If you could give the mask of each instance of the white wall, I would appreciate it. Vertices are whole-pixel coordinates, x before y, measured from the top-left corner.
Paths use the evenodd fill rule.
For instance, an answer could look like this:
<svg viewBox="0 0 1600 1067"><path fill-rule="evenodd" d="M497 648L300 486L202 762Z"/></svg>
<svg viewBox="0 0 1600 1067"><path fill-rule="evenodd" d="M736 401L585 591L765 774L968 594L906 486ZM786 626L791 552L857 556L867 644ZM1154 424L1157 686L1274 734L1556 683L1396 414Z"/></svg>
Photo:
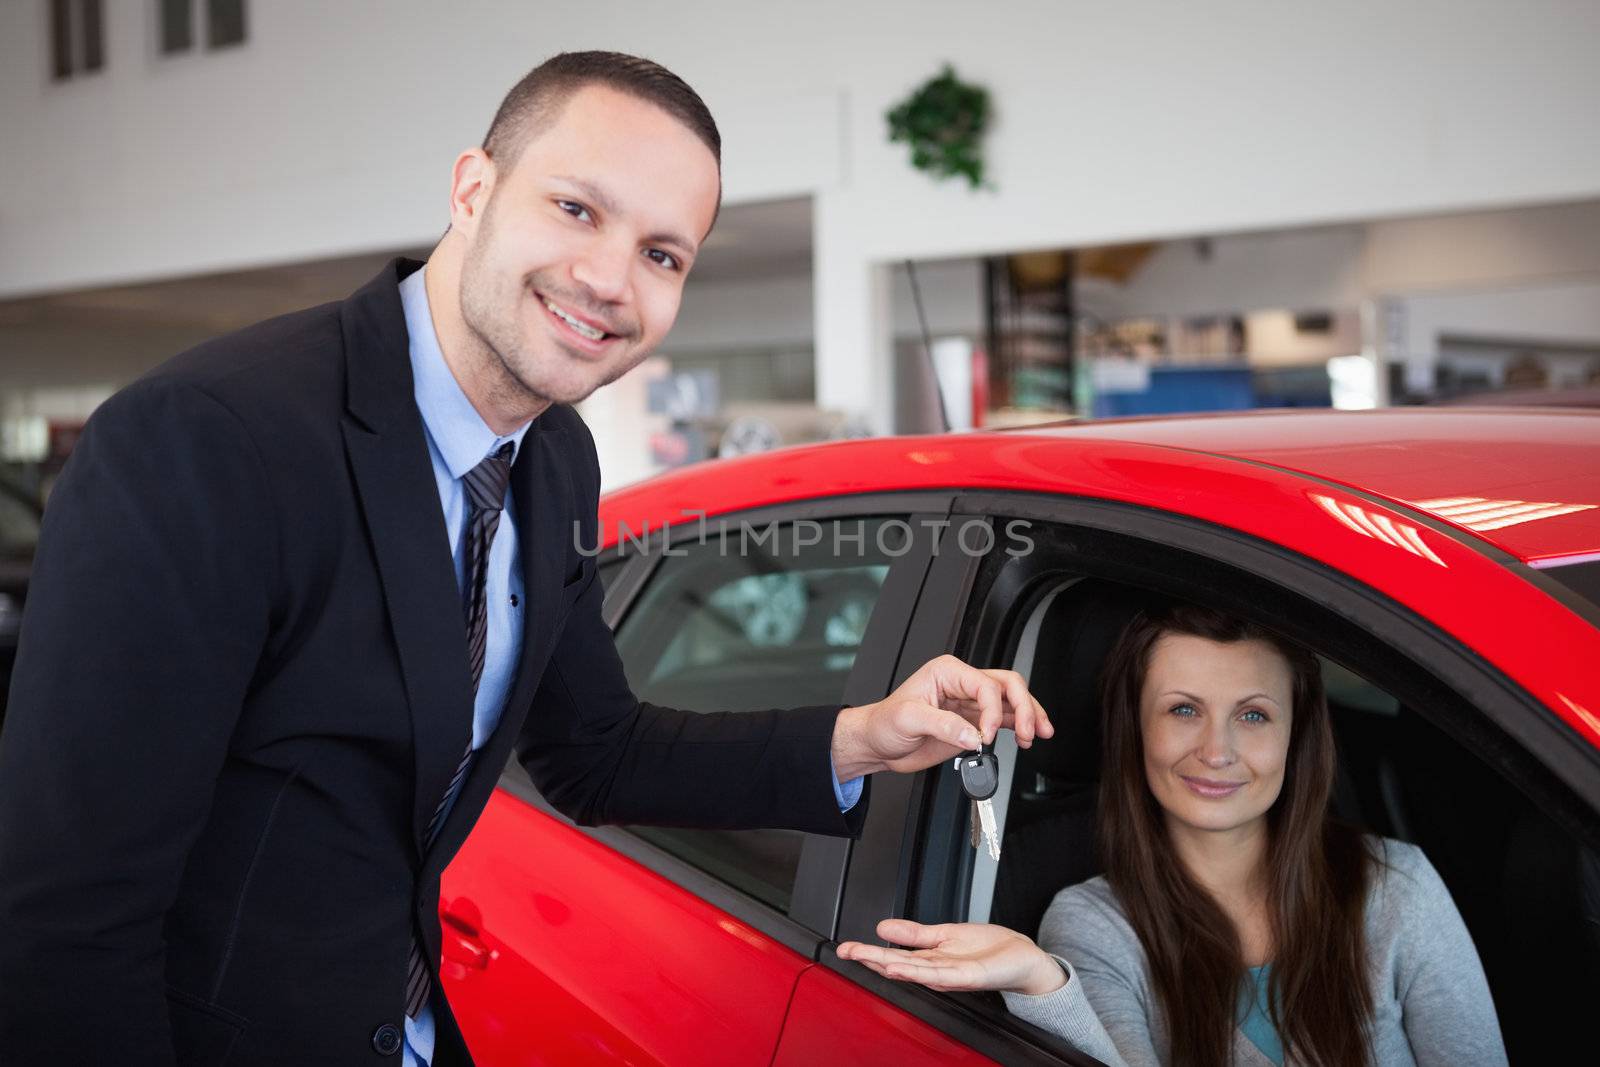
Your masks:
<svg viewBox="0 0 1600 1067"><path fill-rule="evenodd" d="M519 0L442 4L418 0L280 0L250 5L251 39L243 49L168 61L155 55L153 3L107 4L108 70L76 84L47 81L43 3L0 4L0 296L426 243L443 227L446 174L455 151L479 138L504 88L542 57L564 48L609 47L649 54L677 70L705 95L723 128L730 201L815 193L819 401L887 416L890 262L1337 221L1600 196L1600 140L1591 133L1600 98L1600 4L1443 0L1287 5L1266 0L989 3L819 0L799 8L722 1L665 5L593 0L580 8ZM994 191L975 193L917 175L884 136L884 111L946 60L993 92L998 118L987 148Z"/></svg>
<svg viewBox="0 0 1600 1067"><path fill-rule="evenodd" d="M1368 291L1395 294L1496 286L1508 283L1546 283L1600 274L1600 201L1588 201L1528 207L1522 209L1379 221L1367 226L1360 273L1362 286Z"/></svg>
<svg viewBox="0 0 1600 1067"><path fill-rule="evenodd" d="M1381 219L1365 223L1207 236L1203 256L1199 239L1179 239L1162 244L1125 286L1094 279L1079 282L1079 302L1105 319L1153 314L1198 315L1261 309L1311 310L1356 307L1365 299L1469 290L1473 292L1561 283L1600 276L1600 199L1580 202L1400 219Z"/></svg>
<svg viewBox="0 0 1600 1067"><path fill-rule="evenodd" d="M1578 203L1536 206L1518 210L1382 221L1367 227L1360 270L1362 289L1383 309L1377 342L1386 360L1404 364L1408 389L1430 393L1444 337L1501 339L1531 347L1541 344L1600 348L1600 201ZM1477 358L1486 365L1496 362L1491 353L1479 352Z"/></svg>
<svg viewBox="0 0 1600 1067"><path fill-rule="evenodd" d="M688 284L676 325L661 348L665 354L733 348L809 347L815 343L814 280L810 274L733 281ZM974 259L916 264L915 269L930 332L935 336L958 334L979 337L985 329L982 263ZM895 337L918 339L921 335L908 275L902 265L889 270L892 330Z"/></svg>
<svg viewBox="0 0 1600 1067"><path fill-rule="evenodd" d="M1586 281L1489 292L1469 290L1414 295L1390 303L1389 315L1399 317L1393 328L1400 342L1401 351L1388 354L1405 365L1407 386L1416 391L1430 392L1438 358L1450 338L1462 339L1503 340L1510 349L1538 349L1541 345L1581 347L1600 352L1600 278ZM1552 382L1579 382L1597 362L1593 355L1563 355L1545 352L1541 357L1554 373ZM1500 361L1491 351L1480 351L1467 359L1495 369L1492 379L1497 381Z"/></svg>
<svg viewBox="0 0 1600 1067"><path fill-rule="evenodd" d="M1081 303L1103 319L1157 315L1192 316L1263 309L1310 310L1357 306L1362 298L1360 271L1365 228L1355 225L1221 236L1205 240L1203 253L1200 241L1184 239L1166 243L1156 250L1125 287L1093 281L1079 285Z"/></svg>
<svg viewBox="0 0 1600 1067"><path fill-rule="evenodd" d="M1586 346L1600 347L1600 280L1490 292L1466 291L1412 296L1408 300L1408 335L1412 351L1433 349L1441 336L1452 335L1467 338L1502 339L1514 343Z"/></svg>
<svg viewBox="0 0 1600 1067"><path fill-rule="evenodd" d="M709 351L735 347L746 348L808 346L813 342L813 280L809 274L763 278L749 281L726 281L701 284L691 280L686 287L677 322L663 344L662 351L669 356L674 352Z"/></svg>

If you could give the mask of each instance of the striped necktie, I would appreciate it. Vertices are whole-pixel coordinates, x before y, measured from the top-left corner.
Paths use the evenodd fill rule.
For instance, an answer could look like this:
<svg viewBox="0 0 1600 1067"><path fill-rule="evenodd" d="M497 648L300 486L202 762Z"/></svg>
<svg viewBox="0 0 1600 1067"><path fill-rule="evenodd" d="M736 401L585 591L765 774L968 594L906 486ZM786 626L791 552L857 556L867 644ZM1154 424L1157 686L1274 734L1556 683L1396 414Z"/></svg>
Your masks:
<svg viewBox="0 0 1600 1067"><path fill-rule="evenodd" d="M499 524L510 475L514 447L509 441L463 476L468 503L463 595L473 693L477 692L484 668L487 636L486 583L490 548ZM413 933L408 962L405 1014L414 1018L428 998L431 982L420 942ZM425 848L431 848L474 760L470 726L467 746L434 813L425 834Z"/></svg>

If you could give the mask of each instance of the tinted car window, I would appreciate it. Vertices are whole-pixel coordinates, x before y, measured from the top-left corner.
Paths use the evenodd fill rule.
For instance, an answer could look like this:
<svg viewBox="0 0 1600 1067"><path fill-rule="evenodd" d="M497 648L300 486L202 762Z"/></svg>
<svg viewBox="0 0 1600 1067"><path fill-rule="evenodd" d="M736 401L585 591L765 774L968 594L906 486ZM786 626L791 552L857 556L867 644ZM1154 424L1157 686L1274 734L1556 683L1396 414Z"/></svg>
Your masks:
<svg viewBox="0 0 1600 1067"><path fill-rule="evenodd" d="M687 546L665 558L618 629L617 645L636 695L649 702L699 711L737 711L840 702L856 655L892 559L905 550L900 528L881 519L790 523L751 531L736 529ZM744 892L779 909L788 908L804 835L786 830L712 831L635 827L633 832Z"/></svg>

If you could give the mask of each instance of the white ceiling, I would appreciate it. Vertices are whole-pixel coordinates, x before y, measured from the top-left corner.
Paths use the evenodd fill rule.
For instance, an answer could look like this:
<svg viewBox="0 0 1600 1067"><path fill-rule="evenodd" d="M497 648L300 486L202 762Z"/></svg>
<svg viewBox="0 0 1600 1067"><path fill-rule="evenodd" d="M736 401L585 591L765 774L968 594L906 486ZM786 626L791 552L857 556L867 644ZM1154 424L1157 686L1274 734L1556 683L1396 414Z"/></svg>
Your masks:
<svg viewBox="0 0 1600 1067"><path fill-rule="evenodd" d="M809 197L734 205L724 208L697 261L689 284L779 276L810 275L812 262L812 203Z"/></svg>

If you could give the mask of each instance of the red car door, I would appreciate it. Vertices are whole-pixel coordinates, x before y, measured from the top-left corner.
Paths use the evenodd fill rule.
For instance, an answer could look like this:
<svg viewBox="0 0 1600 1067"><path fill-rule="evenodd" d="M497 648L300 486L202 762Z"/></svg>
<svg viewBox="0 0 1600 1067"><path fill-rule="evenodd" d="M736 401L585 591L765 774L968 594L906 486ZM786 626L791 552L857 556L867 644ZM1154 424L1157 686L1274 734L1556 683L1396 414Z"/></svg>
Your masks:
<svg viewBox="0 0 1600 1067"><path fill-rule="evenodd" d="M519 767L512 767L442 883L443 987L477 1062L495 1065L617 1063L648 1065L758 1064L771 1062L796 984L830 934L850 843L785 831L708 831L649 827L578 829L548 808ZM882 531L883 518L856 519L864 505L860 497L847 503L809 502L804 520L777 513L744 513L738 519L775 526L779 536L747 554L717 540L702 540L692 530L666 554L643 554L608 586L607 614L635 692L643 699L676 707L732 710L879 699L884 693L932 548L932 538ZM843 527L845 552L824 535L831 526ZM829 507L851 518L825 518Z"/></svg>
<svg viewBox="0 0 1600 1067"><path fill-rule="evenodd" d="M952 1067L991 1067L996 1061L985 1057L953 1037L820 965L809 968L800 978L773 1067L811 1067L820 1063L836 1067L880 1067L884 1064L948 1065Z"/></svg>
<svg viewBox="0 0 1600 1067"><path fill-rule="evenodd" d="M441 905L445 937L443 982L476 1061L501 1067L515 1065L765 1063L771 1056L796 979L810 960L504 789L497 791L466 849L447 873Z"/></svg>
<svg viewBox="0 0 1600 1067"><path fill-rule="evenodd" d="M839 961L831 949L841 939L873 940L877 921L895 914L927 921L948 921L963 917L945 912L935 893L913 908L909 902L916 894L911 883L920 873L971 850L963 831L953 853L939 831L967 818L965 799L938 795L948 764L914 775L878 775L873 784L873 799L861 839L854 845L837 917L836 936L819 952L818 963L800 975L773 1064L782 1067L906 1064L972 1067L999 1063L1048 1067L1094 1063L1073 1049L994 1008L999 999L952 996L882 978L860 964ZM974 530L987 520L967 517L946 524L905 634L894 683L937 654L952 651L982 555L965 546L993 544Z"/></svg>

